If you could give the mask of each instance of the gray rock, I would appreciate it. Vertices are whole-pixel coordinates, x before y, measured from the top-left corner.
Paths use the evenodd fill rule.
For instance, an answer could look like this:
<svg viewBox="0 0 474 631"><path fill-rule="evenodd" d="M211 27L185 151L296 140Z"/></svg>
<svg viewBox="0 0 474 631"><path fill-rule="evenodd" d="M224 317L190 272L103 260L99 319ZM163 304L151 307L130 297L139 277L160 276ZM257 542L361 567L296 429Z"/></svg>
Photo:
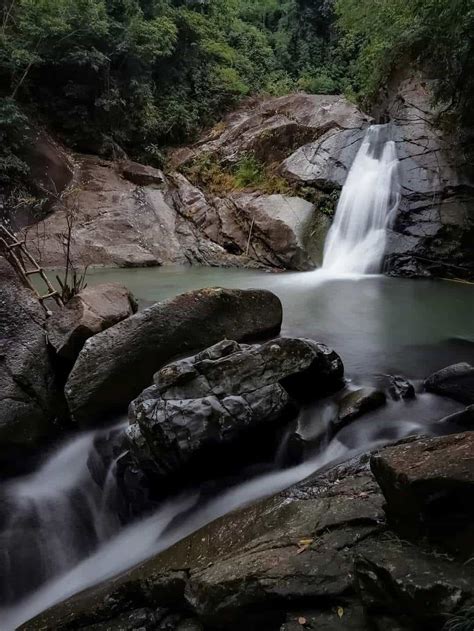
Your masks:
<svg viewBox="0 0 474 631"><path fill-rule="evenodd" d="M424 384L427 391L444 396L446 396L466 404L474 403L474 367L469 364L464 362L444 368L433 374L425 380Z"/></svg>
<svg viewBox="0 0 474 631"><path fill-rule="evenodd" d="M46 342L45 325L45 314L32 292L21 284L9 264L0 256L0 458L15 458L15 448L33 448L57 432L54 422L59 409L59 394L55 384L55 375L50 359Z"/></svg>
<svg viewBox="0 0 474 631"><path fill-rule="evenodd" d="M68 302L63 309L55 311L47 321L48 341L60 357L74 362L87 339L107 329L130 316L137 311L135 300L127 288L115 283L110 283L86 288Z"/></svg>
<svg viewBox="0 0 474 631"><path fill-rule="evenodd" d="M281 338L259 346L241 346L235 342L225 340L193 357L168 365L155 375L155 385L145 390L130 406L130 426L127 431L128 440L138 467L142 463L157 476L168 476L182 470L194 459L204 454L212 460L212 452L239 440L246 434L267 428L269 432L296 413L289 396L296 393L293 384L301 378L304 383L297 391L309 388L311 397L323 396L340 387L343 371L342 363L337 355L325 347L309 340L294 338Z"/></svg>
<svg viewBox="0 0 474 631"><path fill-rule="evenodd" d="M460 411L445 417L436 423L436 429L442 427L448 433L455 433L465 431L474 431L474 405L471 405Z"/></svg>
<svg viewBox="0 0 474 631"><path fill-rule="evenodd" d="M386 614L410 623L409 628L440 630L446 620L446 616L457 612L466 600L473 600L474 573L471 568L454 563L448 559L423 551L408 543L394 539L383 539L379 541L369 541L355 561L355 574L363 603L367 610L376 617Z"/></svg>
<svg viewBox="0 0 474 631"><path fill-rule="evenodd" d="M389 376L390 383L389 390L392 397L396 400L405 399L405 400L412 399L416 397L414 385L408 381L405 377L399 375Z"/></svg>
<svg viewBox="0 0 474 631"><path fill-rule="evenodd" d="M366 413L374 410L386 403L386 396L384 392L370 387L364 387L351 392L344 396L340 402L339 407L338 417L332 421L333 428L337 431L341 429L354 420Z"/></svg>
<svg viewBox="0 0 474 631"><path fill-rule="evenodd" d="M81 425L90 425L101 421L107 416L124 410L133 399L152 382L153 373L176 356L193 352L228 337L239 340L269 336L279 333L282 319L282 307L278 298L270 292L262 290L230 290L214 288L190 292L152 306L88 340L81 352L67 382L65 391L72 417Z"/></svg>
<svg viewBox="0 0 474 631"><path fill-rule="evenodd" d="M474 552L474 536L472 530L472 521L474 517L474 431L432 439L426 439L388 448L371 458L371 467L386 499L389 518L398 530L410 537L430 536L457 553L468 556Z"/></svg>

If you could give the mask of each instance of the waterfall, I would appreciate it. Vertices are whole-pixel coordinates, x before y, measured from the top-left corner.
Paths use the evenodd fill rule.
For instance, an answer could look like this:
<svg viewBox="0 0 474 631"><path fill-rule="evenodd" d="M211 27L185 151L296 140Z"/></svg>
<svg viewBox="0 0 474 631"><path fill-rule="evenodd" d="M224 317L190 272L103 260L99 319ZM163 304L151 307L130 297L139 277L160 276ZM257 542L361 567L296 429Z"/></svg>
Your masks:
<svg viewBox="0 0 474 631"><path fill-rule="evenodd" d="M328 234L325 245L322 270L332 273L357 273L361 274L378 273L381 269L386 242L386 231L393 220L398 207L400 192L397 157L395 143L389 139L389 125L373 125L368 129L363 141L350 170L339 200L333 224Z"/></svg>

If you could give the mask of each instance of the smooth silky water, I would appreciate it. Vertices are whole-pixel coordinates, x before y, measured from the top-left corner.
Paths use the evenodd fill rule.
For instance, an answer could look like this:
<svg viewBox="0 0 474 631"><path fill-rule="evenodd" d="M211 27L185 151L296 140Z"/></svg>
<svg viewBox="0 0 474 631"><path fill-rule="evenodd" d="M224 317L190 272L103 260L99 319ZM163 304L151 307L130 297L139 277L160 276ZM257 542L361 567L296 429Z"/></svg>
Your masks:
<svg viewBox="0 0 474 631"><path fill-rule="evenodd" d="M313 338L335 348L344 361L349 389L361 384L387 385L387 375L401 374L413 380L419 391L416 399L408 402L389 401L386 406L349 425L328 443L324 432L338 407L332 398L305 408L283 439L274 460L242 472L240 478L213 481L206 487L184 489L181 495L164 503L157 512L135 524L121 527L113 511L114 465L109 470L103 492L90 477L88 463L95 440L101 437L103 430L76 436L50 454L36 472L3 485L2 501L9 507L7 520L0 525L1 595L5 608L0 614L2 631L9 631L54 604L79 591L122 572L166 548L197 529L232 510L286 488L326 466L388 442L413 433L438 433L437 420L461 407L453 401L420 392L422 379L433 371L456 361L474 362L474 288L469 284L442 281L390 279L373 273L379 271L384 252L386 234L397 208L399 189L395 148L389 137L389 126L370 127L348 176L326 244L323 267L315 272L282 274L239 270L191 267L170 267L129 270L109 269L91 271L88 278L89 285L113 281L123 283L133 291L142 307L186 291L211 286L270 289L280 297L284 308L283 335ZM286 440L295 429L311 445L302 464L283 469Z"/></svg>

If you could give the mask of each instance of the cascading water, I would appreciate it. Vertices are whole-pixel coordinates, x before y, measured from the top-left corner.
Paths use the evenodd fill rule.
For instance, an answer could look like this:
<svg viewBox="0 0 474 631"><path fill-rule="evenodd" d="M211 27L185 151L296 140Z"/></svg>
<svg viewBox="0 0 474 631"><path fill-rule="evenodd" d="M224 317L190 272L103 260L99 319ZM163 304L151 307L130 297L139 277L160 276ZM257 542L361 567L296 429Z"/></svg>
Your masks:
<svg viewBox="0 0 474 631"><path fill-rule="evenodd" d="M369 128L353 163L341 193L334 221L327 238L325 246L322 269L332 274L351 273L365 274L380 272L385 249L387 230L394 218L399 203L400 189L398 173L398 162L395 143L389 139L390 125L374 125Z"/></svg>

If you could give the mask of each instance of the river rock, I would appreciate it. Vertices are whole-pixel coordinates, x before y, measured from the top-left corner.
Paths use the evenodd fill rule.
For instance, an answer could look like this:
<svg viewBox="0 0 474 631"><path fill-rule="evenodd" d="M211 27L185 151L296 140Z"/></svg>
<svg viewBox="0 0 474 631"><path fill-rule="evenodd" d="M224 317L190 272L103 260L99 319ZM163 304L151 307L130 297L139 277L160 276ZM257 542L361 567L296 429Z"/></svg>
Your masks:
<svg viewBox="0 0 474 631"><path fill-rule="evenodd" d="M474 518L474 431L432 439L427 439L389 448L371 458L371 466L375 476L385 496L387 504L387 514L398 530L411 536L428 535L442 541L449 548L467 555L474 553L474 539L471 522Z"/></svg>
<svg viewBox="0 0 474 631"><path fill-rule="evenodd" d="M463 410L452 414L442 419L436 423L436 430L439 430L440 426L447 433L456 433L464 431L474 431L474 405L470 405Z"/></svg>
<svg viewBox="0 0 474 631"><path fill-rule="evenodd" d="M339 357L324 346L313 341L295 338L281 338L262 345L248 346L225 340L193 357L168 365L154 376L154 385L144 391L130 406L130 426L127 431L128 439L138 466L151 467L155 475L166 476L179 472L198 459L204 463L197 470L205 468L205 461L216 461L215 452L230 444L244 444L254 440L257 434L271 433L279 424L295 415L297 408L291 401L291 395L296 396L307 387L312 397L322 397L340 388L342 384L343 366ZM293 387L300 377L305 386Z"/></svg>
<svg viewBox="0 0 474 631"><path fill-rule="evenodd" d="M393 399L397 400L404 399L406 400L413 399L416 397L414 385L404 377L399 375L389 377L390 382L389 391Z"/></svg>
<svg viewBox="0 0 474 631"><path fill-rule="evenodd" d="M74 362L87 339L107 329L135 313L137 309L136 301L128 289L116 283L109 283L91 287L87 287L69 301L63 309L54 312L47 322L48 341L53 347L59 357Z"/></svg>
<svg viewBox="0 0 474 631"><path fill-rule="evenodd" d="M267 290L230 290L219 288L212 288L187 293L154 305L130 317L111 328L89 339L80 353L67 382L65 391L72 417L81 425L90 425L101 421L107 416L123 411L140 392L152 383L153 374L174 357L195 351L226 338L241 340L275 335L280 330L282 318L282 307L279 299Z"/></svg>
<svg viewBox="0 0 474 631"><path fill-rule="evenodd" d="M425 389L429 392L449 397L466 404L474 403L474 367L467 363L463 362L444 368L428 377L425 381Z"/></svg>
<svg viewBox="0 0 474 631"><path fill-rule="evenodd" d="M59 411L60 406L54 371L46 342L45 323L45 313L33 293L21 284L13 270L4 258L0 257L0 459L16 467L15 460L22 460L16 452L20 449L32 449L57 432L54 421ZM4 466L3 473L8 469Z"/></svg>
<svg viewBox="0 0 474 631"><path fill-rule="evenodd" d="M380 407L386 403L386 396L384 392L370 387L365 387L356 390L345 395L340 402L339 407L338 417L332 421L332 425L335 431L338 431L354 420L366 413L374 410Z"/></svg>

